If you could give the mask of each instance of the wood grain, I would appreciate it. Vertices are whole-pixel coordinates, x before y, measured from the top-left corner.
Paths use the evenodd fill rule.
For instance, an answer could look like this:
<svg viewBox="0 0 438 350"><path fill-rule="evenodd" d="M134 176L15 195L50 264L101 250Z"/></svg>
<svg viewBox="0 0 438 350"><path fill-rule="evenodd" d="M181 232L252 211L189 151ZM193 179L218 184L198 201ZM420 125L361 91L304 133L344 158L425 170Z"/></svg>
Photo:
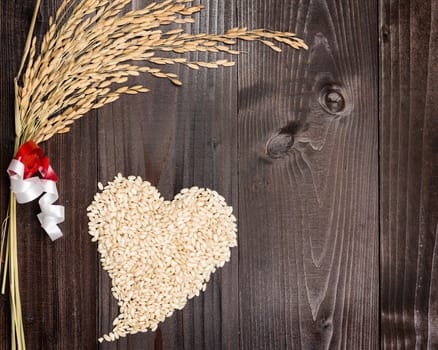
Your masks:
<svg viewBox="0 0 438 350"><path fill-rule="evenodd" d="M438 109L438 3L434 1L382 1L380 6L381 30L380 124L381 184L381 282L382 349L434 349L438 347L437 317L438 311L437 258L438 188L438 121L436 113Z"/></svg>
<svg viewBox="0 0 438 350"><path fill-rule="evenodd" d="M180 88L145 75L131 81L147 85L153 92L143 95L125 97L76 123L69 135L57 136L43 145L59 175L60 201L67 209L63 240L52 243L41 230L35 216L38 211L36 202L19 207L19 262L27 349L177 350L220 349L438 349L438 102L438 4L434 0L377 1L198 0L205 8L191 29L195 32L221 32L236 25L294 31L306 40L311 50L302 53L287 48L280 55L255 43L242 43L238 66L230 69L190 71L175 67L185 85ZM96 246L89 241L85 210L97 189L97 181L108 182L119 172L141 176L156 185L167 200L186 186L207 186L223 194L239 216L239 247L233 250L232 261L214 275L205 292L162 324L157 332L133 335L117 342L98 345L97 337L110 330L118 307L110 292L110 280L99 264ZM18 67L35 0L0 2L0 143L0 169L6 169L13 151L13 98L12 79ZM0 349L9 349L8 298L0 295ZM40 39L60 0L43 1L36 29ZM5 215L9 180L3 172L0 189L0 215ZM133 0L132 8L140 8L150 0ZM211 54L195 54L190 58L216 58Z"/></svg>
<svg viewBox="0 0 438 350"><path fill-rule="evenodd" d="M242 45L241 49L252 53L239 59L239 215L240 233L239 260L239 281L242 349L378 349L378 180L377 125L378 47L375 39L377 2L255 1L244 0L239 2L238 21L240 25L288 30L299 33L311 47L308 52L285 51L278 56L268 49Z"/></svg>
<svg viewBox="0 0 438 350"><path fill-rule="evenodd" d="M166 199L170 199L183 188L195 185L214 189L221 193L231 205L237 208L237 83L235 69L229 69L190 71L181 67L178 72L184 84L180 89L166 81L144 76L139 77L135 82L143 84L153 91L145 95L129 97L101 110L98 117L99 179L103 182L110 180L119 172L128 175L140 175L157 187ZM205 293L189 302L182 312L177 312L161 325L158 332L135 336L112 344L101 344L100 349L213 349L237 349L239 340L238 297L238 253L236 248L232 255L232 261L213 276ZM192 32L221 32L233 26L234 9L220 0L201 1L205 8L192 27ZM110 283L105 272L100 270L99 309L99 329L101 333L110 330L112 321L117 314L117 305L110 295ZM215 55L193 54L191 60L214 59ZM137 8L146 2L136 1L132 5Z"/></svg>

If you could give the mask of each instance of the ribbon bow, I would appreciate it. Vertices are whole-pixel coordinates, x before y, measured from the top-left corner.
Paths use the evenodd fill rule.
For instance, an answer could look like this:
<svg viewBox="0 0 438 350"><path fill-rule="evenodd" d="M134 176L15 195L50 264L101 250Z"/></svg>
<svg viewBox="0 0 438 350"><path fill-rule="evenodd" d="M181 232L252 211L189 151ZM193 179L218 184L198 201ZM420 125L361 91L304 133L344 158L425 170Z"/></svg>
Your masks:
<svg viewBox="0 0 438 350"><path fill-rule="evenodd" d="M20 147L15 157L11 162L7 171L10 177L11 183L11 189L14 193L19 204L30 202L37 198L42 194L45 193L39 200L41 213L37 215L42 227L47 233L52 241L61 237L62 233L57 224L64 222L64 207L60 205L52 205L58 198L58 194L56 186L58 179L54 171L51 166L48 158L40 147L32 141L28 141ZM40 176L33 176L39 172Z"/></svg>

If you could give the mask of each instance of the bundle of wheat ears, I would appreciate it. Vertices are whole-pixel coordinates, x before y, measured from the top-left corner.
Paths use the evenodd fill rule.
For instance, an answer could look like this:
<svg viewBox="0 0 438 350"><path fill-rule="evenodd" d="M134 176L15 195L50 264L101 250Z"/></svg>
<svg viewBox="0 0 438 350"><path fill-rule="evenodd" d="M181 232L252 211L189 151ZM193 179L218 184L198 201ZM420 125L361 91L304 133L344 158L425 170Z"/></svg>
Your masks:
<svg viewBox="0 0 438 350"><path fill-rule="evenodd" d="M192 52L221 52L237 56L240 52L231 48L238 40L258 41L276 51L282 51L278 45L282 44L296 49L307 48L304 42L292 33L259 29L233 28L223 34L190 34L181 29L175 29L175 25L195 22L193 16L202 9L202 5L193 5L191 0L167 0L159 2L151 2L141 9L129 11L130 0L64 0L53 18L50 18L48 30L40 43L32 34L41 0L37 0L20 68L15 81L15 154L27 142L32 141L37 144L47 140L56 134L68 132L71 124L91 110L99 108L118 99L123 94L134 94L150 91L142 85L128 86L129 77L147 73L155 77L169 79L174 85L182 85L176 74L167 72L161 68L169 65L180 64L192 69L225 67L235 65L232 61L221 59L214 62L190 61L184 54ZM25 343L20 302L17 255L16 197L12 190L7 218L3 224L2 251L4 257L3 294L8 280L9 284L12 327L12 348L25 349Z"/></svg>

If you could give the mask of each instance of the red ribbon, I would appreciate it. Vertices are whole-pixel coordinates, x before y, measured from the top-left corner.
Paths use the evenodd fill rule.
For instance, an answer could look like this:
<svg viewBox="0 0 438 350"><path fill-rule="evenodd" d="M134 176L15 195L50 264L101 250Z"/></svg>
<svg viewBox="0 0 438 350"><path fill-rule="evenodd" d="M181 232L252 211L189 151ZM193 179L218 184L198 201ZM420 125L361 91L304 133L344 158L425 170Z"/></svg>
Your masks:
<svg viewBox="0 0 438 350"><path fill-rule="evenodd" d="M43 151L37 144L32 141L28 141L21 146L18 151L14 159L19 161L24 164L24 179L30 178L38 172L40 173L43 179L51 180L57 183L58 179L56 174L50 165L48 157L44 155Z"/></svg>

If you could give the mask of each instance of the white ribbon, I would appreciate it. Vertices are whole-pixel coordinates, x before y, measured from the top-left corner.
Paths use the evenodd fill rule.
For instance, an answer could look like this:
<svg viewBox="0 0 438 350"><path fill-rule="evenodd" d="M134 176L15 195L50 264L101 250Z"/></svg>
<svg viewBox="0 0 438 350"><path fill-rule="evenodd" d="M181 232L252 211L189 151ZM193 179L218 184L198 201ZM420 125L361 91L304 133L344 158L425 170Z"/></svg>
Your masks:
<svg viewBox="0 0 438 350"><path fill-rule="evenodd" d="M24 179L24 164L14 158L7 169L11 182L11 191L14 192L17 202L21 204L30 202L37 198L42 194L45 193L39 200L39 204L41 211L41 213L37 215L42 227L47 233L52 241L62 237L62 233L58 225L64 221L64 207L60 205L52 205L58 198L58 193L55 181L35 177Z"/></svg>

